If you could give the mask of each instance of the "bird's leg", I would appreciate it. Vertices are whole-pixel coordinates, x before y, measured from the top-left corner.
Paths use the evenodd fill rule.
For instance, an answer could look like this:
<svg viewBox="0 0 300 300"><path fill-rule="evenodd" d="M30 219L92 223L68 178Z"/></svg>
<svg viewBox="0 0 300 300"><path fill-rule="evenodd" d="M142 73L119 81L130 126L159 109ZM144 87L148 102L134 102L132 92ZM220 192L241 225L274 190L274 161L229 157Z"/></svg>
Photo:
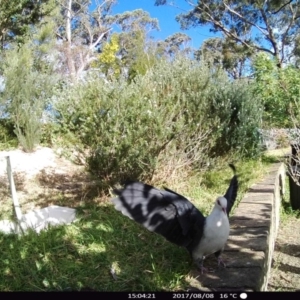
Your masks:
<svg viewBox="0 0 300 300"><path fill-rule="evenodd" d="M224 268L226 268L226 264L225 263L220 256L219 258L218 256L218 266L220 266L222 264Z"/></svg>
<svg viewBox="0 0 300 300"><path fill-rule="evenodd" d="M204 270L206 273L207 269L208 268L204 268L203 264L205 257L204 255L202 258L197 258L195 261L197 268L201 270L201 273L202 275Z"/></svg>
<svg viewBox="0 0 300 300"><path fill-rule="evenodd" d="M224 268L226 268L226 264L224 262L221 257L221 255L223 251L224 250L219 250L219 251L215 253L215 255L217 258L218 262L218 266L220 266L222 264Z"/></svg>

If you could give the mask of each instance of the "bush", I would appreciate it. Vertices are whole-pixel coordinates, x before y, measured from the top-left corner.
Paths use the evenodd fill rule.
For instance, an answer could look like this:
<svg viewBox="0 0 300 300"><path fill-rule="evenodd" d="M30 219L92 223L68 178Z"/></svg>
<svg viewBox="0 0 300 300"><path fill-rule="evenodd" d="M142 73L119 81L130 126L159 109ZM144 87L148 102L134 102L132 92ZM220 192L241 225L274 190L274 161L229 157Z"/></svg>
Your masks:
<svg viewBox="0 0 300 300"><path fill-rule="evenodd" d="M273 60L264 54L259 54L254 62L255 80L256 78L255 89L256 95L260 98L264 106L264 112L263 119L265 128L277 127L278 128L289 128L294 126L294 124L300 123L300 109L299 111L300 103L300 70L291 65L288 65L282 68L278 68L275 60Z"/></svg>
<svg viewBox="0 0 300 300"><path fill-rule="evenodd" d="M30 41L19 48L12 49L6 53L3 66L3 76L5 79L5 88L1 96L0 103L3 109L3 113L9 117L14 124L14 131L23 150L29 152L33 151L35 147L40 141L42 133L41 128L44 110L47 106L48 99L51 97L53 88L57 80L56 75L51 74L51 70L50 63L46 63L42 58L37 59L36 54L37 50L36 48L38 44L33 41L31 45ZM47 64L44 70L41 68L43 64Z"/></svg>
<svg viewBox="0 0 300 300"><path fill-rule="evenodd" d="M246 86L239 93L239 87L231 84L223 73L212 73L205 64L196 63L188 59L179 58L171 62L162 61L144 75L139 75L130 83L124 78L114 79L109 82L100 78L89 78L84 83L64 91L57 100L55 106L61 131L69 142L69 145L76 144L77 150L86 157L87 166L90 171L109 185L129 179L151 180L156 173L168 167L169 173L165 174L165 178L180 168L205 168L212 156L211 149L216 149L216 143L226 142L229 146L225 150L240 151L237 147L240 141L241 147L255 147L256 140L250 136L250 128L257 126L258 112L253 121L247 119L255 116L253 112L249 112L251 95ZM238 108L238 115L234 117L234 112L230 102ZM238 129L234 121L239 121L242 127ZM226 104L226 109L222 108L222 103ZM244 154L248 155L247 151L242 150ZM235 133L229 138L231 132Z"/></svg>
<svg viewBox="0 0 300 300"><path fill-rule="evenodd" d="M5 149L11 147L16 147L18 143L17 138L14 132L14 126L11 120L4 118L0 118L0 149Z"/></svg>
<svg viewBox="0 0 300 300"><path fill-rule="evenodd" d="M259 129L262 125L263 107L261 102L254 92L254 85L243 81L235 81L231 83L219 84L212 93L210 102L211 104L211 114L213 114L214 118L218 117L222 125L219 129L219 135L212 151L216 156L221 156L231 152L233 152L239 157L254 157L260 154L262 149L260 145L260 140Z"/></svg>
<svg viewBox="0 0 300 300"><path fill-rule="evenodd" d="M208 72L204 67L194 66L187 60L179 60L171 66L167 62L163 62L143 76L138 76L129 85L125 77L108 83L104 80L99 78L91 80L66 92L61 99L57 101L56 108L59 113L58 121L61 125L61 130L67 134L69 140L77 139L77 145L81 153L88 151L87 165L90 171L109 183L129 179L151 179L154 172L165 157L183 156L184 164L202 163L206 156L210 142L208 134L210 129L205 120L206 111L205 90L209 80Z"/></svg>

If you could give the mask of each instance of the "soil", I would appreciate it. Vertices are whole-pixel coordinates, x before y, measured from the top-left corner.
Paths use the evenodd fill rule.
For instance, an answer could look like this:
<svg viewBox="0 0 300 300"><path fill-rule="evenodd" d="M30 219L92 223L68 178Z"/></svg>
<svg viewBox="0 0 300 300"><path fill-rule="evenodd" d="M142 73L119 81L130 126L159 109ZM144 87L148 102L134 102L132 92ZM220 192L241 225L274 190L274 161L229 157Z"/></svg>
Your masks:
<svg viewBox="0 0 300 300"><path fill-rule="evenodd" d="M268 291L300 291L300 210L296 211L292 210L289 200L289 188L287 183L286 185L286 193L282 200L282 209L283 213L281 215L279 228L272 261L272 266L268 286ZM284 157L290 153L290 147L268 151L267 151L266 155L268 155L279 158L282 162Z"/></svg>
<svg viewBox="0 0 300 300"><path fill-rule="evenodd" d="M96 197L91 197L91 193L96 196L96 185L85 170L83 165L77 165L60 155L58 151L45 147L38 147L34 153L26 153L19 149L8 151L0 151L0 202L1 206L0 215L0 219L13 219L14 215L6 170L7 162L6 157L9 155L18 198L21 208L23 214L35 209L52 205L56 205L74 207L85 201L89 201Z"/></svg>
<svg viewBox="0 0 300 300"><path fill-rule="evenodd" d="M270 277L268 287L268 291L300 291L300 219L295 216L291 215L292 216L286 216L281 222L276 241Z"/></svg>

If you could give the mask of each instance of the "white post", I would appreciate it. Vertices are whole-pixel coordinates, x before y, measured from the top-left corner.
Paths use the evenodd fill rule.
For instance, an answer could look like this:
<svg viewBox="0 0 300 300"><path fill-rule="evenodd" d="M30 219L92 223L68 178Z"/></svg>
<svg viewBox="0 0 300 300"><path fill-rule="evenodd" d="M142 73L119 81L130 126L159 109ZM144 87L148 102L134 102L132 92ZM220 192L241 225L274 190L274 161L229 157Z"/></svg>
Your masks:
<svg viewBox="0 0 300 300"><path fill-rule="evenodd" d="M10 160L10 156L8 156L6 157L7 161L7 172L10 188L11 193L16 215L18 222L21 222L22 220L22 214L17 196L13 177L12 172L11 164Z"/></svg>

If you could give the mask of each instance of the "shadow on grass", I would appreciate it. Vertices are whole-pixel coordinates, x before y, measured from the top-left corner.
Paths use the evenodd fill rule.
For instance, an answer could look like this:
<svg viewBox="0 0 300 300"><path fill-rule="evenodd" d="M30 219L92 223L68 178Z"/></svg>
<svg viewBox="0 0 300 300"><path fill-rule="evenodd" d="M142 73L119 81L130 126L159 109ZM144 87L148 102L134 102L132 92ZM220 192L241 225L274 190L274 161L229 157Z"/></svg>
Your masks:
<svg viewBox="0 0 300 300"><path fill-rule="evenodd" d="M173 245L157 235L149 232L117 212L111 205L101 205L78 208L79 220L71 225L54 228L42 232L38 235L33 232L21 237L0 235L0 242L2 246L0 264L0 291L25 291L82 290L90 289L100 291L150 291L173 290L184 287L184 274L188 273L191 263L188 253L183 249Z"/></svg>
<svg viewBox="0 0 300 300"><path fill-rule="evenodd" d="M28 177L24 172L14 172L14 182L18 197L23 213L27 212L35 208L44 207L52 205L67 206L72 208L82 204L97 203L99 199L98 197L101 192L98 187L97 182L93 181L89 175L85 172L69 172L72 174L62 173L58 173L57 170L41 170L36 176ZM4 218L8 218L13 210L10 188L7 176L0 176L0 184L1 210L0 215Z"/></svg>
<svg viewBox="0 0 300 300"><path fill-rule="evenodd" d="M2 198L5 197L10 197L10 190L7 176L5 174L4 176L0 176L0 195ZM22 173L17 173L14 177L14 181L16 189L19 190L23 190L24 188L24 174Z"/></svg>
<svg viewBox="0 0 300 300"><path fill-rule="evenodd" d="M76 173L71 175L67 174L62 174L52 173L41 171L37 176L39 184L43 189L52 190L53 192L60 193L67 199L76 203L80 200L89 200L93 199L100 194L101 191L99 189L96 181L93 181L90 175L86 173Z"/></svg>
<svg viewBox="0 0 300 300"><path fill-rule="evenodd" d="M17 193L21 195L19 198L20 204L24 212L39 207L44 207L52 205L67 206L73 208L83 204L85 205L99 203L99 195L101 195L101 191L97 184L88 174L83 172L70 174L51 172L42 170L34 178L18 180L22 178L18 174L14 175L16 184ZM6 203L11 203L11 198L8 183L6 186L0 187L1 192L7 190L6 198Z"/></svg>

